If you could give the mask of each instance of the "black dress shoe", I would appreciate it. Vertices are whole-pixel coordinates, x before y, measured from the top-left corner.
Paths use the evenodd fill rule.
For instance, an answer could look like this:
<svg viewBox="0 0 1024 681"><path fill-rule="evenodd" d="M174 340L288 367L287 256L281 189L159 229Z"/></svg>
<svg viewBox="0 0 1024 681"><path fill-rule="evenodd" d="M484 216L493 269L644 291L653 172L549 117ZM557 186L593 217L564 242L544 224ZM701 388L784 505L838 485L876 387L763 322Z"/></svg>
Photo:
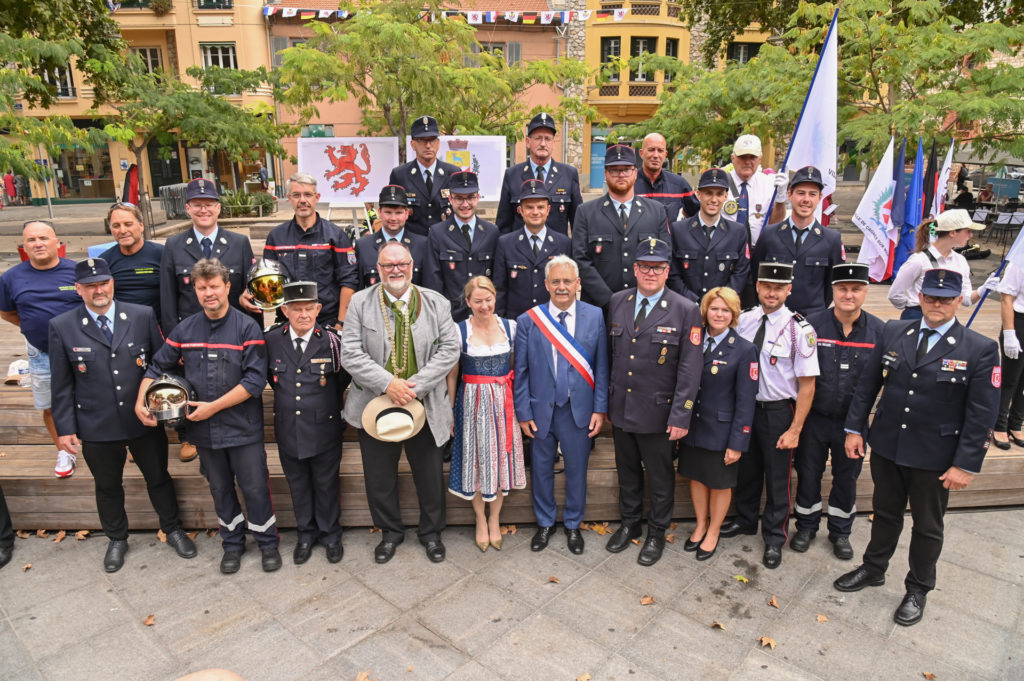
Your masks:
<svg viewBox="0 0 1024 681"><path fill-rule="evenodd" d="M719 533L720 538L729 538L741 535L754 535L758 532L756 528L751 528L740 525L737 521L734 520L722 527Z"/></svg>
<svg viewBox="0 0 1024 681"><path fill-rule="evenodd" d="M434 563L439 563L445 560L446 552L444 544L441 540L435 540L433 541L429 541L424 544L426 554L429 560Z"/></svg>
<svg viewBox="0 0 1024 681"><path fill-rule="evenodd" d="M918 593L908 592L904 597L900 605L894 614L894 621L901 626L910 626L919 622L923 617L927 595Z"/></svg>
<svg viewBox="0 0 1024 681"><path fill-rule="evenodd" d="M273 547L261 548L261 561L263 572L272 572L280 569L282 565L282 561L280 553L277 547Z"/></svg>
<svg viewBox="0 0 1024 681"><path fill-rule="evenodd" d="M711 558L715 553L717 549L718 543L717 541L716 544L710 551L706 551L698 545L696 553L696 559L699 561L705 561Z"/></svg>
<svg viewBox="0 0 1024 681"><path fill-rule="evenodd" d="M294 564L299 565L306 563L310 559L312 552L312 543L299 541L296 545L293 551L293 560Z"/></svg>
<svg viewBox="0 0 1024 681"><path fill-rule="evenodd" d="M1024 439L1016 437L1012 432L1007 432L1008 436L1011 441L1018 446L1024 447Z"/></svg>
<svg viewBox="0 0 1024 681"><path fill-rule="evenodd" d="M194 543L183 530L179 528L166 536L166 543L174 548L179 557L189 559L194 558L197 554L197 550Z"/></svg>
<svg viewBox="0 0 1024 681"><path fill-rule="evenodd" d="M832 540L833 548L833 552L836 557L841 560L851 560L854 556L854 551L847 536L839 536Z"/></svg>
<svg viewBox="0 0 1024 681"><path fill-rule="evenodd" d="M606 548L609 552L618 553L626 549L630 544L633 539L640 537L642 533L642 529L638 524L634 525L630 525L622 524L613 534L607 543Z"/></svg>
<svg viewBox="0 0 1024 681"><path fill-rule="evenodd" d="M544 550L547 546L554 529L553 527L544 527L542 526L537 528L537 530L531 541L531 551L538 552Z"/></svg>
<svg viewBox="0 0 1024 681"><path fill-rule="evenodd" d="M584 550L584 540L581 532L578 528L574 529L565 528L565 532L567 539L567 546L570 552L577 555L582 554Z"/></svg>
<svg viewBox="0 0 1024 681"><path fill-rule="evenodd" d="M397 547L402 541L384 538L375 548L374 553L374 560L379 564L386 563L393 558Z"/></svg>
<svg viewBox="0 0 1024 681"><path fill-rule="evenodd" d="M658 536L649 536L646 539L642 547L637 559L638 564L645 566L651 566L658 562L662 556L665 542L664 537Z"/></svg>
<svg viewBox="0 0 1024 681"><path fill-rule="evenodd" d="M762 562L765 567L769 569L775 569L781 564L782 558L782 554L781 547L766 546L764 550Z"/></svg>
<svg viewBox="0 0 1024 681"><path fill-rule="evenodd" d="M810 530L799 529L790 541L790 548L794 551L801 553L806 552L816 535L816 533Z"/></svg>
<svg viewBox="0 0 1024 681"><path fill-rule="evenodd" d="M244 552L244 548L240 550L225 551L220 564L220 571L224 574L232 574L238 572L240 568L241 557Z"/></svg>
<svg viewBox="0 0 1024 681"><path fill-rule="evenodd" d="M863 564L852 571L845 574L835 580L833 584L835 589L842 592L855 592L869 586L882 586L885 582L885 578L884 574L878 575L870 571Z"/></svg>
<svg viewBox="0 0 1024 681"><path fill-rule="evenodd" d="M1010 441L998 441L993 435L992 441L994 445L998 448L1002 450L1010 450L1012 445L1011 445Z"/></svg>
<svg viewBox="0 0 1024 681"><path fill-rule="evenodd" d="M328 562L333 564L341 561L344 553L342 542L340 540L334 544L330 544L325 547L326 555Z"/></svg>
<svg viewBox="0 0 1024 681"><path fill-rule="evenodd" d="M688 539L685 541L683 547L684 551L691 552L697 551L700 545L703 541L706 536L706 534L696 541Z"/></svg>
<svg viewBox="0 0 1024 681"><path fill-rule="evenodd" d="M6 565L11 561L13 553L13 545L8 547L0 547L0 569Z"/></svg>
<svg viewBox="0 0 1024 681"><path fill-rule="evenodd" d="M128 544L126 540L111 540L108 545L104 559L104 568L106 572L111 573L118 571L124 565L124 557L128 550Z"/></svg>

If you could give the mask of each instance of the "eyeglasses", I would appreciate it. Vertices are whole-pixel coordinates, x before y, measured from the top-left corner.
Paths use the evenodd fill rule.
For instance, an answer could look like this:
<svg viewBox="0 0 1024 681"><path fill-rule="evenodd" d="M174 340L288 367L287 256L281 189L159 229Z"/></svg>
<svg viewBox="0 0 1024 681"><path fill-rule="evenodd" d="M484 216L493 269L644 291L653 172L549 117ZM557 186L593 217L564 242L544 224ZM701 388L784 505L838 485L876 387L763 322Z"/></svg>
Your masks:
<svg viewBox="0 0 1024 681"><path fill-rule="evenodd" d="M412 261L403 261L405 262L393 263L378 263L378 267L385 271L397 271L405 269L412 265Z"/></svg>
<svg viewBox="0 0 1024 681"><path fill-rule="evenodd" d="M935 305L940 305L945 306L950 305L956 302L958 296L945 297L933 296L925 294L923 296L924 302Z"/></svg>
<svg viewBox="0 0 1024 681"><path fill-rule="evenodd" d="M456 203L470 203L475 200L479 199L479 195L474 193L475 194L451 194L451 202Z"/></svg>
<svg viewBox="0 0 1024 681"><path fill-rule="evenodd" d="M612 175L627 175L635 170L635 166L617 166L613 167L606 167L605 170L606 173Z"/></svg>
<svg viewBox="0 0 1024 681"><path fill-rule="evenodd" d="M668 265L663 264L661 265L652 265L637 263L636 265L640 272L644 274L662 274L668 269Z"/></svg>

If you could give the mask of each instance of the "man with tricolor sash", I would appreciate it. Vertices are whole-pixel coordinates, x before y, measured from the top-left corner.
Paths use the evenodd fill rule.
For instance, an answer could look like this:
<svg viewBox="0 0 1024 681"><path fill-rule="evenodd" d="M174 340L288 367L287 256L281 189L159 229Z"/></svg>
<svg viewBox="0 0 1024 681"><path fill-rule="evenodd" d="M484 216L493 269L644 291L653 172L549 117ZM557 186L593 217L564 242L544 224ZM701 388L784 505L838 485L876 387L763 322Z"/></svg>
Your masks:
<svg viewBox="0 0 1024 681"><path fill-rule="evenodd" d="M608 406L608 363L606 330L600 308L577 300L580 281L577 263L565 256L557 256L548 261L544 271L550 302L529 309L518 318L514 349L515 361L514 398L517 418L525 435L532 440L531 488L538 529L530 544L533 551L541 551L547 546L554 529L557 513L554 492L554 467L556 452L560 446L565 463L566 497L563 520L569 550L576 555L584 551L584 543L580 528L586 501L586 476L592 438L600 431Z"/></svg>

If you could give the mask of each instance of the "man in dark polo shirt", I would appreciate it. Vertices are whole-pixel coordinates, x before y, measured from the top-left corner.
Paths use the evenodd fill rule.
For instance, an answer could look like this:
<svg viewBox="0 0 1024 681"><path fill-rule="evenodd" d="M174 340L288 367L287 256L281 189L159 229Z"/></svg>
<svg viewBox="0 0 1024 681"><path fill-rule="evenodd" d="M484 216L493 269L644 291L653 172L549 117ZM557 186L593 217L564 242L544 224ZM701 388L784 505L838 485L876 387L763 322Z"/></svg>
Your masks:
<svg viewBox="0 0 1024 681"><path fill-rule="evenodd" d="M100 257L107 262L115 283L115 300L148 306L154 310L157 320L160 320L160 267L164 246L155 242L145 240L142 213L134 204L117 202L108 211L107 220L112 234L117 241L116 245L103 252Z"/></svg>

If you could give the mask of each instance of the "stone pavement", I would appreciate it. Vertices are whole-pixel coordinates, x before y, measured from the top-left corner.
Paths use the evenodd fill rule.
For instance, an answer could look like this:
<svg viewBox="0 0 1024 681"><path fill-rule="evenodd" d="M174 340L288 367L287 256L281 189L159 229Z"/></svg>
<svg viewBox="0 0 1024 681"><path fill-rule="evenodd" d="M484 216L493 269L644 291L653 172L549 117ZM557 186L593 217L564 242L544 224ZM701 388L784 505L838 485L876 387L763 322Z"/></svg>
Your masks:
<svg viewBox="0 0 1024 681"><path fill-rule="evenodd" d="M375 566L370 555L379 536L357 528L346 533L344 561L329 566L320 548L304 567L291 565L294 532L282 535L285 565L278 573L262 574L257 552L250 549L237 576L218 574L219 541L199 534L199 558L183 561L151 533L133 533L125 568L109 576L100 567L107 540L97 535L85 541L18 538L13 561L0 574L0 678L11 681L168 680L190 671L213 666L233 669L249 681L351 681L365 670L375 680L519 681L626 680L910 680L919 679L1024 679L1024 509L948 514L945 548L923 622L907 629L894 624L891 617L901 598L909 532L905 532L885 586L847 595L832 590L831 581L854 564L834 560L823 532L805 555L786 550L781 568L769 572L760 565L761 543L755 536L723 540L716 556L702 564L681 549L690 524L681 523L662 561L650 569L636 565L637 548L614 556L603 549L606 538L586 531L587 548L580 557L569 554L560 531L544 553L530 552L531 526L506 537L503 551L478 552L469 527L447 530L448 560L438 565L429 563L411 531L389 565ZM862 516L855 522L854 546L864 549L870 521ZM775 649L759 647L761 635L775 640ZM653 605L640 604L645 594L654 598Z"/></svg>

